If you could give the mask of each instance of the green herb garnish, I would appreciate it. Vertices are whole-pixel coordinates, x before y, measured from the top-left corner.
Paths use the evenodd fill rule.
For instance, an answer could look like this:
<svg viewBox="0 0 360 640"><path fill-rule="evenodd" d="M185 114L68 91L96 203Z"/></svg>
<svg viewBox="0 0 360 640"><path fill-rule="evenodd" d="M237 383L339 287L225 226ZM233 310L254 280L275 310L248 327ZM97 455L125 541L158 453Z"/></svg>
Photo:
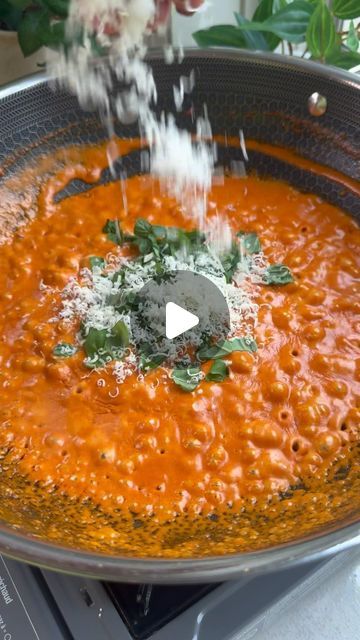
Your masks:
<svg viewBox="0 0 360 640"><path fill-rule="evenodd" d="M155 369L160 366L166 361L167 355L163 353L154 353L150 344L144 343L139 346L140 360L140 367L142 371L147 372Z"/></svg>
<svg viewBox="0 0 360 640"><path fill-rule="evenodd" d="M104 352L106 347L107 335L107 330L105 329L99 330L95 328L90 328L85 339L84 344L84 349L86 354L88 358L92 359L97 356L99 352Z"/></svg>
<svg viewBox="0 0 360 640"><path fill-rule="evenodd" d="M77 351L77 348L73 345L68 343L62 342L55 346L53 350L53 354L55 357L64 358L72 357Z"/></svg>
<svg viewBox="0 0 360 640"><path fill-rule="evenodd" d="M122 320L115 324L110 333L105 329L99 330L95 328L90 328L87 334L83 345L87 358L86 365L91 368L95 368L103 366L114 359L114 355L118 356L120 351L126 348L129 344L129 333L126 325Z"/></svg>
<svg viewBox="0 0 360 640"><path fill-rule="evenodd" d="M201 369L198 367L191 367L187 369L173 369L171 376L177 386L179 386L183 391L190 392L194 391L197 388L201 381Z"/></svg>
<svg viewBox="0 0 360 640"><path fill-rule="evenodd" d="M114 242L115 244L122 245L124 240L124 234L117 219L113 220L108 219L103 229L103 233L106 233L108 240Z"/></svg>
<svg viewBox="0 0 360 640"><path fill-rule="evenodd" d="M104 268L106 264L105 260L102 257L94 256L89 257L90 267L93 271L94 268L98 268L102 269Z"/></svg>
<svg viewBox="0 0 360 640"><path fill-rule="evenodd" d="M221 257L221 261L224 271L224 273L227 283L231 282L239 264L241 256L238 244L233 242L231 249L229 253Z"/></svg>
<svg viewBox="0 0 360 640"><path fill-rule="evenodd" d="M107 234L108 239L119 245L130 243L136 245L144 260L147 256L152 256L156 261L160 261L165 255L174 255L182 247L188 252L205 243L205 235L197 230L185 231L176 227L167 227L160 225L153 225L145 219L139 218L136 222L134 228L134 235L124 233L121 229L118 220L108 220L102 231Z"/></svg>
<svg viewBox="0 0 360 640"><path fill-rule="evenodd" d="M241 231L237 233L237 237L241 238L245 251L250 255L255 254L261 252L261 246L260 241L257 234L253 232L248 233Z"/></svg>
<svg viewBox="0 0 360 640"><path fill-rule="evenodd" d="M282 286L294 282L294 279L290 270L288 267L282 264L274 264L269 266L263 276L263 282L267 285L275 285Z"/></svg>
<svg viewBox="0 0 360 640"><path fill-rule="evenodd" d="M156 369L164 363L168 355L161 353L156 354L148 354L150 355L142 354L140 357L140 368L145 372Z"/></svg>
<svg viewBox="0 0 360 640"><path fill-rule="evenodd" d="M136 221L134 228L134 235L138 237L139 238L148 238L152 233L153 228L151 224L146 219L140 218Z"/></svg>
<svg viewBox="0 0 360 640"><path fill-rule="evenodd" d="M255 340L251 338L235 338L231 340L226 340L216 345L202 347L197 353L198 358L203 361L220 359L230 355L231 353L239 351L253 352L257 352L257 344Z"/></svg>
<svg viewBox="0 0 360 640"><path fill-rule="evenodd" d="M124 321L120 320L115 325L112 329L110 337L107 339L107 343L110 348L116 347L117 348L124 348L128 347L129 343L129 331Z"/></svg>
<svg viewBox="0 0 360 640"><path fill-rule="evenodd" d="M199 265L211 264L212 253L206 242L206 236L197 230L185 231L179 228L152 224L144 218L138 218L131 234L123 231L118 220L108 220L103 229L109 239L118 245L129 244L138 251L137 255L126 262L115 274L101 274L113 284L107 297L105 304L112 307L114 311L125 316L135 309L140 309L141 300L133 284L138 278L171 279L171 274L168 270L166 258L170 256L186 261L186 256L190 257L189 265L199 260ZM250 337L241 337L214 343L208 335L205 342L196 350L195 355L198 365L186 367L187 359L182 361L183 367L174 369L171 376L175 384L185 391L191 392L198 386L203 378L200 364L210 360L214 361L205 379L210 382L223 382L229 375L229 368L223 360L235 352L257 352L257 341ZM126 357L126 349L131 346L128 325L128 317L117 322L111 329L82 328L83 346L86 356L85 364L92 368L105 366L108 362ZM216 273L228 283L232 282L236 271L241 267L243 273L251 275L254 265L251 255L261 253L261 245L258 235L254 232L239 231L233 241L230 250L220 258L222 271L216 259ZM137 349L138 369L145 373L155 369L166 362L167 357L155 335L154 343L143 344ZM263 276L263 282L267 285L283 285L293 282L293 277L286 265L276 264L268 267ZM89 261L92 269L104 269L106 262L102 257L92 256ZM74 353L58 345L57 354L65 358ZM76 349L69 344L68 349Z"/></svg>
<svg viewBox="0 0 360 640"><path fill-rule="evenodd" d="M214 362L209 371L205 379L210 382L223 382L229 375L229 369L225 362L221 360L217 360L219 361Z"/></svg>

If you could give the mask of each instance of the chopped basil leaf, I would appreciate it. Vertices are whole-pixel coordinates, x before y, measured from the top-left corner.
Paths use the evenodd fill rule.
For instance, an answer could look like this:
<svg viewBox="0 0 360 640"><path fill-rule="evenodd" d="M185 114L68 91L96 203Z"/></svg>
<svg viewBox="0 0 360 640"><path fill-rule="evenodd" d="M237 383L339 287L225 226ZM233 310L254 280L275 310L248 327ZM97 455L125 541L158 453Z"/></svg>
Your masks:
<svg viewBox="0 0 360 640"><path fill-rule="evenodd" d="M160 354L142 354L140 357L140 368L145 372L156 369L164 363L166 359L166 354L158 353Z"/></svg>
<svg viewBox="0 0 360 640"><path fill-rule="evenodd" d="M115 244L122 245L124 241L124 234L117 219L113 220L108 219L103 229L103 233L106 233L108 240L114 242Z"/></svg>
<svg viewBox="0 0 360 640"><path fill-rule="evenodd" d="M124 321L120 320L114 326L111 331L111 336L108 338L107 342L110 347L124 348L128 347L129 343L129 331Z"/></svg>
<svg viewBox="0 0 360 640"><path fill-rule="evenodd" d="M127 313L137 308L138 302L138 297L135 291L131 291L127 292L123 291L118 292L108 297L107 303L111 305L120 313Z"/></svg>
<svg viewBox="0 0 360 640"><path fill-rule="evenodd" d="M229 375L229 369L226 364L221 360L217 360L219 361L214 362L205 378L207 381L216 382L223 382Z"/></svg>
<svg viewBox="0 0 360 640"><path fill-rule="evenodd" d="M73 356L77 351L77 348L73 345L68 343L62 342L55 346L53 350L53 354L55 357L66 358Z"/></svg>
<svg viewBox="0 0 360 640"><path fill-rule="evenodd" d="M107 337L107 330L105 329L99 330L94 328L90 328L86 337L84 344L84 349L88 358L93 358L97 355L99 350L104 350L106 345Z"/></svg>
<svg viewBox="0 0 360 640"><path fill-rule="evenodd" d="M129 344L129 333L126 324L122 321L118 321L111 331L110 336L106 329L99 330L94 328L90 328L84 342L84 349L87 356L86 365L91 368L96 368L104 365L114 359L114 355L118 355L117 350L126 348Z"/></svg>
<svg viewBox="0 0 360 640"><path fill-rule="evenodd" d="M257 344L255 340L251 338L235 338L235 339L223 341L217 345L203 347L197 352L198 358L202 361L220 359L225 357L234 352L240 351L255 352L257 351Z"/></svg>
<svg viewBox="0 0 360 640"><path fill-rule="evenodd" d="M153 225L146 219L140 218L135 221L133 235L123 232L117 219L107 221L103 229L109 239L119 245L131 243L139 253L113 274L102 274L114 284L105 302L119 313L126 314L139 307L139 296L133 289L133 278L140 264L148 270L149 276L156 280L171 279L171 273L165 268L167 256L179 257L190 256L192 260L199 259L202 264L206 264L206 260L201 260L208 255L211 259L211 251L206 243L206 236L197 230L187 231L180 228L161 225ZM129 330L125 322L121 319L111 330L91 328L87 331L81 328L86 356L85 365L92 368L103 366L115 359L121 358L125 355L124 351L130 344ZM229 369L222 359L237 351L257 352L257 344L253 338L235 338L217 343L210 343L214 338L207 336L206 341L197 351L197 362L214 360L206 377L206 381L221 382L229 376ZM261 252L261 245L258 235L254 232L239 231L233 240L230 250L220 258L223 269L223 275L230 284L243 258L249 273L251 269L251 255ZM177 385L185 391L194 391L203 378L200 366L191 366L185 358L172 373L171 377ZM157 352L157 345L143 344L137 351L139 368L146 372L155 369L165 363L167 355ZM263 277L264 284L282 285L294 281L290 271L285 265L275 264L268 268ZM104 269L106 262L102 257L92 256L90 260L90 267ZM64 357L72 354L61 350L59 344L56 352Z"/></svg>
<svg viewBox="0 0 360 640"><path fill-rule="evenodd" d="M173 370L171 376L176 385L178 385L183 391L190 392L194 391L201 382L201 369L198 367L193 367L186 369L177 369Z"/></svg>
<svg viewBox="0 0 360 640"><path fill-rule="evenodd" d="M135 236L139 237L140 238L148 238L148 237L152 232L153 227L152 226L148 221L142 218L138 218L140 219L137 219L135 224L134 231Z"/></svg>
<svg viewBox="0 0 360 640"><path fill-rule="evenodd" d="M196 244L200 245L205 243L206 238L205 234L196 229L194 230L185 232L185 234L188 239L191 243L192 245L196 245Z"/></svg>
<svg viewBox="0 0 360 640"><path fill-rule="evenodd" d="M175 227L166 227L158 225L154 225L152 228L152 232L159 243L167 244L166 249L168 250L173 247L179 247L185 244L191 247L191 246L204 243L205 239L205 235L197 230L188 231Z"/></svg>
<svg viewBox="0 0 360 640"><path fill-rule="evenodd" d="M224 271L224 273L227 283L231 282L240 260L240 252L237 243L233 243L232 246L231 251L227 254L221 257L221 261Z"/></svg>
<svg viewBox="0 0 360 640"><path fill-rule="evenodd" d="M143 255L147 255L151 253L152 253L152 246L153 246L151 241L149 238L141 237L140 238L137 243L138 248L140 253Z"/></svg>
<svg viewBox="0 0 360 640"><path fill-rule="evenodd" d="M164 255L175 255L178 250L183 247L189 252L197 246L199 246L205 242L205 235L197 230L193 230L188 232L176 227L167 227L160 225L153 225L144 219L141 218L136 221L134 229L135 239L139 251L142 256L153 255L154 260L159 262Z"/></svg>
<svg viewBox="0 0 360 640"><path fill-rule="evenodd" d="M96 267L103 269L104 268L106 263L104 259L100 257L95 256L91 256L89 260L90 264L90 268L93 270Z"/></svg>
<svg viewBox="0 0 360 640"><path fill-rule="evenodd" d="M257 234L253 232L248 233L241 231L237 233L238 237L242 239L243 244L245 251L249 254L255 254L261 252L261 246L260 241Z"/></svg>
<svg viewBox="0 0 360 640"><path fill-rule="evenodd" d="M155 369L163 364L167 358L167 355L163 353L154 353L152 350L152 346L148 343L144 343L139 346L140 360L140 368L145 372Z"/></svg>
<svg viewBox="0 0 360 640"><path fill-rule="evenodd" d="M290 270L288 267L282 264L273 264L268 267L263 277L263 282L267 285L285 285L294 282L294 279Z"/></svg>
<svg viewBox="0 0 360 640"><path fill-rule="evenodd" d="M161 225L152 225L151 230L157 240L164 240L167 238L168 230L169 228L166 227Z"/></svg>

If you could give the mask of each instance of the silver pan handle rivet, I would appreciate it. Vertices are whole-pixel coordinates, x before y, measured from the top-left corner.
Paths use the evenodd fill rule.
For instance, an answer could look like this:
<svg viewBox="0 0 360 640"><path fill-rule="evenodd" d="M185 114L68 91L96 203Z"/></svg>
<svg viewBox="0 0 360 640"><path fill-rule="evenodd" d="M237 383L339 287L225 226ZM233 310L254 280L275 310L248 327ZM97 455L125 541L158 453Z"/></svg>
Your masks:
<svg viewBox="0 0 360 640"><path fill-rule="evenodd" d="M315 92L308 98L308 109L311 115L318 117L323 115L327 109L327 97L323 96L317 92Z"/></svg>

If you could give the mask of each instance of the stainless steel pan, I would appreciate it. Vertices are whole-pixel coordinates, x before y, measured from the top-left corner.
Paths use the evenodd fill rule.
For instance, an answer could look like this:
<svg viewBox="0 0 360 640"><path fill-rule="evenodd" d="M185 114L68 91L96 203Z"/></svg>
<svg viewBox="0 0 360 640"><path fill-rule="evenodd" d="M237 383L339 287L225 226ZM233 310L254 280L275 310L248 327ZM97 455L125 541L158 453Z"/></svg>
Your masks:
<svg viewBox="0 0 360 640"><path fill-rule="evenodd" d="M146 549L139 553L140 531L128 531L129 539L134 541L134 552L125 556L121 548L112 551L105 547L94 547L87 538L80 504L65 535L61 535L61 524L67 512L66 499L53 496L50 504L28 478L20 478L6 463L6 452L0 452L0 552L40 565L99 578L137 582L192 582L231 579L244 572L266 571L306 561L360 543L360 452L358 448L348 468L336 469L323 490L334 496L326 517L321 523L308 513L299 511L295 517L308 519L303 536L299 539L293 522L294 516L287 508L289 496L284 496L281 518L285 524L283 537L273 547L267 544L265 524L259 519L256 524L263 536L262 548L216 556L211 553L211 539L231 539L231 532L242 523L240 517L231 520L207 521L195 526L189 522L166 540L175 547L177 539L187 535L197 535L209 541L207 557L174 560L146 557ZM237 136L240 127L244 129L246 137L286 147L300 155L334 169L353 180L359 180L360 120L360 80L354 75L305 61L272 55L224 50L206 52L189 50L182 65L165 65L159 53L151 57L160 96L159 109L172 110L172 88L179 76L195 70L196 86L191 99L199 111L206 102L215 133ZM73 97L51 91L43 77L39 76L16 84L0 92L0 165L3 182L36 157L65 145L93 143L105 139L106 134L95 113L82 113ZM360 217L360 203L354 191L337 180L315 173L259 151L251 151L249 163L250 170L287 180L301 189L316 193L331 202L339 205L351 215ZM221 147L219 160L225 162L238 158L239 150ZM125 159L129 174L140 171L139 156L134 154ZM118 128L117 134L129 137L138 133L135 126ZM48 530L49 522L58 525L59 535L49 542ZM185 114L177 117L182 126L191 128L191 119ZM98 513L93 524L107 519L104 514ZM69 190L82 187L72 185Z"/></svg>

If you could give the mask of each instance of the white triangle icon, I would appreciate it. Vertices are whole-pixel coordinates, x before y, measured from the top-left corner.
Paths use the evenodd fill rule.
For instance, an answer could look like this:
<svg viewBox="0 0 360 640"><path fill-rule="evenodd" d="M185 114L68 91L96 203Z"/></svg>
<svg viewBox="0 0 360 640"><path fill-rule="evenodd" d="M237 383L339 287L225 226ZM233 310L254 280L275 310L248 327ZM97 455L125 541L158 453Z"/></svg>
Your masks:
<svg viewBox="0 0 360 640"><path fill-rule="evenodd" d="M178 305L171 302L166 304L166 338L171 340L179 336L189 330L193 328L199 324L199 318Z"/></svg>

